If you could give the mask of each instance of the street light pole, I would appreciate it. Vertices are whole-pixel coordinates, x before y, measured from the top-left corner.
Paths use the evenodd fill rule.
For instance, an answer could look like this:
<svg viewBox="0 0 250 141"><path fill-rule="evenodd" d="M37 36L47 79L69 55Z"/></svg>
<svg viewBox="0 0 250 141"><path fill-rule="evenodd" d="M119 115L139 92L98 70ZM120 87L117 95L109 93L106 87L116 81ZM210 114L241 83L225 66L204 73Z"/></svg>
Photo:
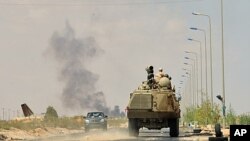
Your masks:
<svg viewBox="0 0 250 141"><path fill-rule="evenodd" d="M206 86L205 91L206 89L206 96L208 94L207 87L207 53L206 40L206 31L204 29L194 28L192 27L189 29L194 30L198 30L203 32L204 34L205 39L204 37L205 41L205 72L206 80L205 83L206 81Z"/></svg>
<svg viewBox="0 0 250 141"><path fill-rule="evenodd" d="M192 98L191 98L193 102L192 105L193 107L195 104L195 72L194 65L193 64L185 63L183 64L191 66L192 75L191 72L190 75L192 76L193 90Z"/></svg>
<svg viewBox="0 0 250 141"><path fill-rule="evenodd" d="M192 14L195 15L199 15L208 17L209 21L209 25L210 37L210 75L211 79L210 77L211 81L211 106L213 110L213 74L212 69L213 71L212 66L212 45L211 30L211 20L210 16L205 14L193 12Z"/></svg>
<svg viewBox="0 0 250 141"><path fill-rule="evenodd" d="M191 87L189 83L189 82L188 78L185 82L185 85L183 89L184 93L183 97L183 101L182 99L184 107L186 107L188 104L189 99L188 98L188 94L191 93L190 90L191 92L190 88L191 90L190 86ZM182 76L181 74L181 77L185 77L187 76L183 74Z"/></svg>
<svg viewBox="0 0 250 141"><path fill-rule="evenodd" d="M202 76L203 78L202 71L202 52L201 41L200 41L190 38L187 39L191 41L198 42L200 45L200 65L201 75L200 80L201 78L201 95L200 93L201 98L201 102L203 102L203 84L202 86L203 82L202 79L203 81Z"/></svg>
<svg viewBox="0 0 250 141"><path fill-rule="evenodd" d="M185 57L186 59L190 59L194 61L195 63L195 64L196 68L195 66L196 72L196 87L197 91L196 100L196 105L198 108L198 63L197 54L198 53L194 52L185 51L185 53L189 53L195 55L195 59L189 58L190 57Z"/></svg>
<svg viewBox="0 0 250 141"><path fill-rule="evenodd" d="M198 76L194 74L196 74L197 73L196 68L196 60L191 58L188 58L193 61L194 69L193 67L194 71L193 73L194 77L194 86L197 86L195 87L197 90L197 92L198 93L198 88L197 87L199 86L195 85L195 80L196 82L195 78L196 77ZM196 96L197 95L199 95L197 93L196 95L195 94L194 92L193 96L194 94L193 101L194 99L194 106L197 106L196 97ZM198 78L196 78L196 79L197 79ZM197 84L198 83L196 83L196 84Z"/></svg>
<svg viewBox="0 0 250 141"><path fill-rule="evenodd" d="M193 90L192 85L193 85L192 82L192 76L191 71L193 70L188 69L184 69L184 68L182 69L186 71L186 73L184 73L189 75L182 75L182 77L187 77L188 78L190 83L189 82L189 87L190 93L189 91L190 96L187 100L187 106L189 102L192 106L192 97L191 99L192 93L192 88Z"/></svg>
<svg viewBox="0 0 250 141"><path fill-rule="evenodd" d="M224 33L223 29L224 31L223 22L223 0L221 0L221 30L222 34L221 32L222 36L222 84L223 90L222 88L223 100L223 106L224 112L226 107L225 104L225 86L224 71L224 38L223 31ZM223 127L225 130L225 112L223 115Z"/></svg>

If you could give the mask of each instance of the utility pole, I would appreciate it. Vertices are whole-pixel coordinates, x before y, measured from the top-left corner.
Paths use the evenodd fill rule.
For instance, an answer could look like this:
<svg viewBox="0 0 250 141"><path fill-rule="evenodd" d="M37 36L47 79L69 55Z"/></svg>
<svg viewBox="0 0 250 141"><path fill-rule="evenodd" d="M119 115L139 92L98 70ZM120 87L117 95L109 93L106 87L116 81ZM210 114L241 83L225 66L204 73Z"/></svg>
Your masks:
<svg viewBox="0 0 250 141"><path fill-rule="evenodd" d="M3 121L5 117L4 115L5 111L5 110L6 109L2 108L3 114L2 112Z"/></svg>
<svg viewBox="0 0 250 141"><path fill-rule="evenodd" d="M19 117L19 110L17 110L17 117Z"/></svg>
<svg viewBox="0 0 250 141"><path fill-rule="evenodd" d="M10 120L10 115L11 111L12 110L8 109L8 120Z"/></svg>
<svg viewBox="0 0 250 141"><path fill-rule="evenodd" d="M223 0L221 0L221 28L222 32L221 30L222 34L221 32L222 36L222 86L223 102L223 128L225 129L226 124L225 123L225 117L226 119L225 110L226 112L225 108L226 110L225 101L225 85L224 70L224 38L223 31L224 33L223 29L224 31L223 22Z"/></svg>

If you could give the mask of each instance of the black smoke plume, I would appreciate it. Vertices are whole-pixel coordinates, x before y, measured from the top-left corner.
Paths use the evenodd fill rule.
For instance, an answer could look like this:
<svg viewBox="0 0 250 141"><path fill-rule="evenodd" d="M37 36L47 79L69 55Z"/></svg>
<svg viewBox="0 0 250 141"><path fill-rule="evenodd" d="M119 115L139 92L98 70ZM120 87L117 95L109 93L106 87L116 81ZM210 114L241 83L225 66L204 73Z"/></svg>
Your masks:
<svg viewBox="0 0 250 141"><path fill-rule="evenodd" d="M108 114L109 109L107 107L104 93L100 91L96 91L95 85L98 80L98 76L90 71L87 67L86 64L93 60L97 55L103 52L98 46L94 38L92 37L81 39L76 38L73 28L67 23L65 29L63 33L54 32L50 40L50 46L49 51L55 59L60 65L60 71L59 80L64 81L65 85L62 92L62 101L64 106L72 109L79 108L87 110L93 110L102 111Z"/></svg>

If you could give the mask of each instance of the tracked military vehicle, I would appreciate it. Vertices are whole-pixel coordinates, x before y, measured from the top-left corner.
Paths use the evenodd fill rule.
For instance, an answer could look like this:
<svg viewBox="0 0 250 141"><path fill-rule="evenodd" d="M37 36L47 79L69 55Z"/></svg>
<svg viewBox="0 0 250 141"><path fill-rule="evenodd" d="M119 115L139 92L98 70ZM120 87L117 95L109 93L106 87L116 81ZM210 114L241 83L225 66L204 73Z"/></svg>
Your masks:
<svg viewBox="0 0 250 141"><path fill-rule="evenodd" d="M175 95L175 88L172 88L171 83L171 77L166 74L157 79L154 77L153 70L153 66L151 66L146 68L148 75L147 81L142 82L140 86L130 94L130 99L127 108L128 125L129 131L130 136L139 136L139 129L143 127L150 129L171 128L169 133L171 137L178 137L179 133L179 125L180 111L179 102Z"/></svg>

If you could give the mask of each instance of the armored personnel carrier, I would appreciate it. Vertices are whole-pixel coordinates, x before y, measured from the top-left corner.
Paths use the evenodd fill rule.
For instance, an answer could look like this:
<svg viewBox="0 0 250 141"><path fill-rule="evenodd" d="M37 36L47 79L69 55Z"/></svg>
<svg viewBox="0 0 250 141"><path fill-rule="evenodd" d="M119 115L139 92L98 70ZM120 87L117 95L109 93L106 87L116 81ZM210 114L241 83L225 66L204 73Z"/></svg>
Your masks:
<svg viewBox="0 0 250 141"><path fill-rule="evenodd" d="M169 133L171 137L178 137L179 133L179 125L180 111L179 102L175 95L175 88L172 88L171 83L171 77L166 74L161 76L157 81L154 77L153 70L153 66L150 66L145 69L148 73L147 81L142 82L140 86L130 94L130 99L127 108L128 125L129 131L129 136L139 136L139 128L145 127L149 129L153 129L170 128L170 133Z"/></svg>

